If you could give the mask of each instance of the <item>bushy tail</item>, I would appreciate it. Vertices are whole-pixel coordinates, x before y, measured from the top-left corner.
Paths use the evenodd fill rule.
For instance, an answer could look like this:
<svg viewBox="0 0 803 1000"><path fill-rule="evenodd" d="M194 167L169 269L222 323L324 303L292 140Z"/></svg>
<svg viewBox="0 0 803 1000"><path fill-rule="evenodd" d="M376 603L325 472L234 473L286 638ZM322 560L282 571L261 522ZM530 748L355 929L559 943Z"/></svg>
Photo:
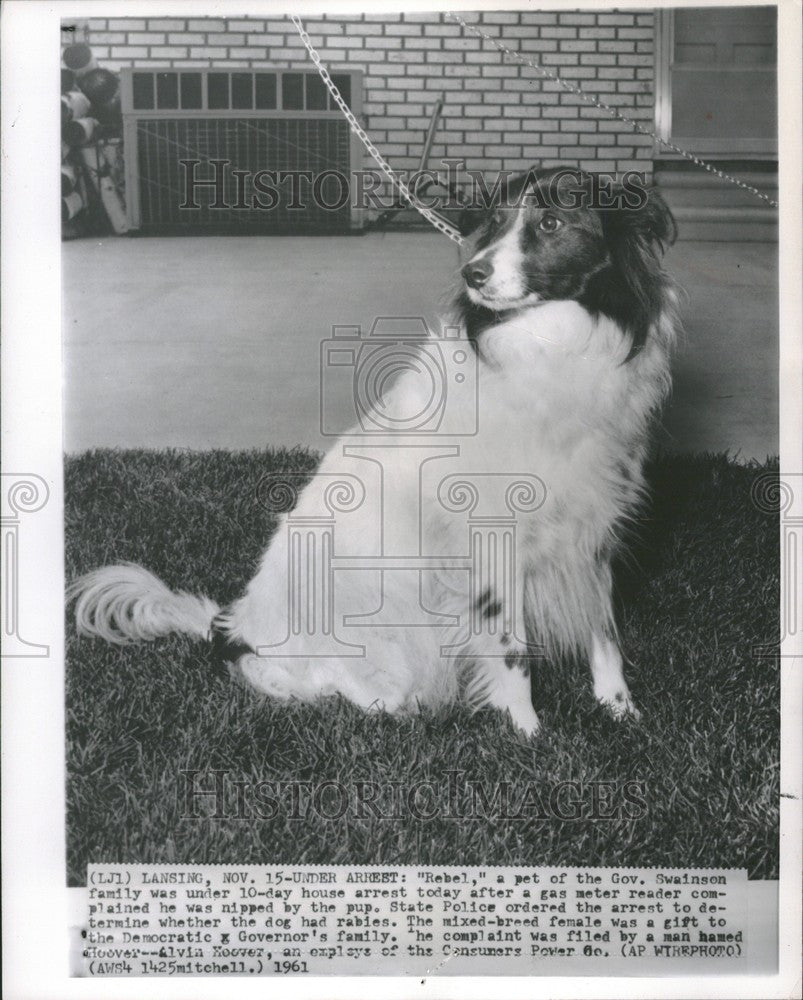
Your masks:
<svg viewBox="0 0 803 1000"><path fill-rule="evenodd" d="M208 639L212 620L220 610L216 603L203 596L194 596L182 591L173 592L160 580L142 567L130 563L96 569L75 581L67 590L68 600L76 599L75 615L77 631L81 634L101 638L111 643L124 644L134 641L147 641L175 632Z"/></svg>

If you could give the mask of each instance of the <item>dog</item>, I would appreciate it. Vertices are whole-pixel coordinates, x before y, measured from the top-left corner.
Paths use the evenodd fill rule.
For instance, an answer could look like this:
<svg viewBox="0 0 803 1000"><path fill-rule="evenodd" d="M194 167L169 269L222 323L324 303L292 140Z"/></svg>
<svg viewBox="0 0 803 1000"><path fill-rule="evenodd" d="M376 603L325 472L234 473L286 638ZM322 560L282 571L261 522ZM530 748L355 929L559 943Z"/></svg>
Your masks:
<svg viewBox="0 0 803 1000"><path fill-rule="evenodd" d="M653 421L670 388L670 357L678 326L676 291L660 260L675 236L674 218L656 191L642 190L642 203L602 207L585 197L592 189L588 175L576 173L573 201L560 172L533 170L504 184L497 204L470 206L461 217L462 244L452 318L458 331L441 355L444 384L457 385L467 365L476 374L476 392L453 393L446 402L454 411L439 434L392 433L431 402L423 365L410 365L389 385L382 385L363 414L385 433L366 435L365 424L338 440L280 522L244 595L224 610L208 598L173 592L145 569L131 564L96 569L70 587L79 633L121 644L180 632L212 641L231 672L265 695L284 700L339 695L361 707L396 713L455 700L501 709L526 737L540 729L530 692L532 663L580 656L589 662L595 698L617 718L640 716L626 683L612 603L612 560L645 493L643 470ZM432 361L434 344L426 340L415 349L419 361Z"/></svg>

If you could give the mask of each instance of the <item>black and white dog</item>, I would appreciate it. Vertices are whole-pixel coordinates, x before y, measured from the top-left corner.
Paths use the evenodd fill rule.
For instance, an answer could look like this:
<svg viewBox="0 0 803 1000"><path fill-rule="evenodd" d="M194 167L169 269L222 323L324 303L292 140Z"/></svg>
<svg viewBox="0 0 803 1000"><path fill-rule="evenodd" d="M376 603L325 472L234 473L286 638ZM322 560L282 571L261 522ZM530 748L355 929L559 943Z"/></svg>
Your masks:
<svg viewBox="0 0 803 1000"><path fill-rule="evenodd" d="M457 412L435 437L347 434L331 450L264 552L258 572L241 598L223 612L210 599L172 592L145 569L129 564L97 569L72 585L79 632L121 644L181 632L216 641L232 669L259 691L280 699L341 695L360 706L398 712L457 698L507 711L523 733L534 734L540 726L531 701L529 666L536 649L549 660L577 654L589 660L596 698L619 717L638 714L625 681L612 610L611 560L643 493L642 469L651 421L670 387L669 357L677 326L674 288L660 265L663 247L675 237L672 216L654 190L633 207L602 208L582 198L544 197L545 189L559 195L565 182L554 173L534 171L504 188L501 204L464 213L460 288L454 301L458 336L442 354L446 382L461 378L456 365L474 364L478 393L457 394L446 402L457 409L478 406L477 418ZM382 392L373 403L384 422L426 408L430 384L413 364ZM587 176L575 174L575 195L590 191ZM505 502L488 498L498 487L508 489ZM516 505L508 487L531 494ZM482 528L492 522L502 525L499 534Z"/></svg>

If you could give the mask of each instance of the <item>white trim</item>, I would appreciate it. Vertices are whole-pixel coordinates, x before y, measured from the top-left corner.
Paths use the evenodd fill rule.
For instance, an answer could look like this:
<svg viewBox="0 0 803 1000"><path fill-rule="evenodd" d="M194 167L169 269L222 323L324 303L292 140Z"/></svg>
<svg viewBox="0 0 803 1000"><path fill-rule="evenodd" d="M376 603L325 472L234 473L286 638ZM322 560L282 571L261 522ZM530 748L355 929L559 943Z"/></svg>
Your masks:
<svg viewBox="0 0 803 1000"><path fill-rule="evenodd" d="M671 142L684 149L693 150L697 156L705 156L718 155L729 159L737 158L746 154L756 158L777 159L777 140L766 138L751 138L733 139L729 138L703 139L696 137L673 136ZM671 152L662 150L661 158L672 158Z"/></svg>
<svg viewBox="0 0 803 1000"><path fill-rule="evenodd" d="M655 85L655 133L666 141L670 140L672 119L671 76L672 56L674 45L674 19L672 10L664 9L657 11L654 19ZM658 157L665 153L664 148L657 141L654 146L654 155Z"/></svg>

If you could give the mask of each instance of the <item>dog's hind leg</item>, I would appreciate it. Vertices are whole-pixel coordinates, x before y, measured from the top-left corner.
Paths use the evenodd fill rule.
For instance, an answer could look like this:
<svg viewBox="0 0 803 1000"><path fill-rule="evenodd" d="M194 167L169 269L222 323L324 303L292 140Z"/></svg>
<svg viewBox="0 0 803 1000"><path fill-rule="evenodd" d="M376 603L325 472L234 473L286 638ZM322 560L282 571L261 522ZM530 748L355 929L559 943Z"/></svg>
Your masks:
<svg viewBox="0 0 803 1000"><path fill-rule="evenodd" d="M602 634L594 634L589 655L595 698L618 719L628 715L637 719L641 716L634 704L623 673L622 655L616 643L610 638Z"/></svg>
<svg viewBox="0 0 803 1000"><path fill-rule="evenodd" d="M340 695L364 710L382 710L392 713L401 709L408 700L407 686L403 681L405 673L402 657L397 665L392 662L392 646L382 651L383 669L371 668L364 658L343 659L323 658L292 658L253 654L246 654L238 660L237 669L245 680L256 689L279 700L295 699L310 702L322 697Z"/></svg>

